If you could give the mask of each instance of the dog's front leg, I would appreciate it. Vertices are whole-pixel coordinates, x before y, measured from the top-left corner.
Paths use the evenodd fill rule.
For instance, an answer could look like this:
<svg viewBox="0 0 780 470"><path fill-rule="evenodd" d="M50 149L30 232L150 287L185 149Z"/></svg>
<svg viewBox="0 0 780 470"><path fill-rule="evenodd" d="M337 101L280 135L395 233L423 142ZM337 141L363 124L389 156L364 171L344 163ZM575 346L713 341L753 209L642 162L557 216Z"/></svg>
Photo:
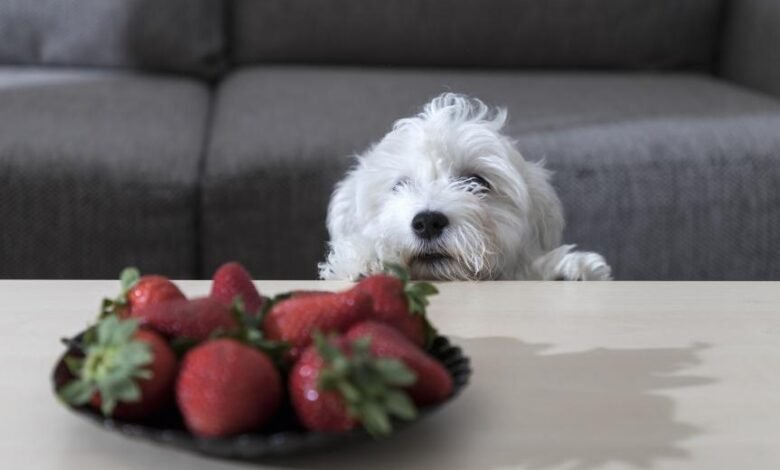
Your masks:
<svg viewBox="0 0 780 470"><path fill-rule="evenodd" d="M588 281L592 280L599 281L611 280L611 269L602 256L597 253L573 251L576 245L563 245L536 259L533 264L534 269L540 278L544 280L565 280Z"/></svg>
<svg viewBox="0 0 780 470"><path fill-rule="evenodd" d="M373 245L360 237L345 237L345 238L330 242L330 251L325 262L318 264L321 279L328 280L349 280L354 281L363 276L369 275L383 271L383 264L377 255Z"/></svg>

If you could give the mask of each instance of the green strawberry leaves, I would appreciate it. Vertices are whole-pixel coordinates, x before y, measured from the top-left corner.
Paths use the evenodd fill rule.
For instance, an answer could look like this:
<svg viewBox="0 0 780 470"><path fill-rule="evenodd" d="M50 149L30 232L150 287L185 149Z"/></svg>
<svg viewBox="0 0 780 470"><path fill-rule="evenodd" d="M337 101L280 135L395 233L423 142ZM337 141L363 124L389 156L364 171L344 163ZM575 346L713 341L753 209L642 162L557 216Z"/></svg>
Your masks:
<svg viewBox="0 0 780 470"><path fill-rule="evenodd" d="M59 397L65 402L75 406L80 406L88 403L95 392L94 386L85 381L78 380L74 380L62 387L59 391Z"/></svg>
<svg viewBox="0 0 780 470"><path fill-rule="evenodd" d="M413 402L401 388L414 384L417 379L416 374L400 361L393 359L377 358L370 353L370 338L361 338L352 342L349 357L317 331L313 336L315 346L325 364L319 375L319 389L337 391L344 401L351 416L359 421L368 432L375 437L386 436L392 432L391 416L406 420L414 419L418 414Z"/></svg>
<svg viewBox="0 0 780 470"><path fill-rule="evenodd" d="M114 344L119 344L128 342L136 331L138 326L137 321L129 321L123 322L116 319L107 319L107 321L103 321L97 324L96 335L97 345L104 346L110 346Z"/></svg>
<svg viewBox="0 0 780 470"><path fill-rule="evenodd" d="M425 282L410 283L410 278L408 273L404 268L399 265L391 263L384 263L384 271L397 277L402 281L405 294L408 300L409 313L424 316L429 302L428 297L439 293L438 289L432 284Z"/></svg>
<svg viewBox="0 0 780 470"><path fill-rule="evenodd" d="M98 319L101 320L109 316L115 315L122 309L128 305L127 296L130 290L137 285L141 277L140 271L134 267L127 267L121 271L119 278L120 282L120 294L114 299L104 298L102 302L99 314Z"/></svg>
<svg viewBox="0 0 780 470"><path fill-rule="evenodd" d="M404 420L412 420L416 418L417 414L415 405L406 393L398 390L391 390L386 393L385 402L388 412Z"/></svg>
<svg viewBox="0 0 780 470"><path fill-rule="evenodd" d="M240 295L235 298L231 307L231 312L235 320L238 327L229 331L217 331L211 336L218 338L232 338L250 346L260 350L269 356L278 367L284 368L288 365L285 359L285 355L289 349L289 344L285 342L269 340L264 337L262 329L262 323L263 317L267 310L266 305L271 302L266 299L263 304L263 308L260 314L253 315L246 312L243 301Z"/></svg>
<svg viewBox="0 0 780 470"><path fill-rule="evenodd" d="M384 267L385 271L399 278L403 284L403 290L408 302L408 310L411 315L418 315L423 318L426 338L426 347L429 347L437 335L437 331L429 321L426 314L427 308L430 302L428 297L439 293L438 289L432 284L425 282L410 283L410 277L407 271L400 265L385 262Z"/></svg>
<svg viewBox="0 0 780 470"><path fill-rule="evenodd" d="M427 306L430 304L428 297L433 295L438 294L438 290L433 284L423 282L407 284L404 291L409 301L409 313L423 316L425 315Z"/></svg>
<svg viewBox="0 0 780 470"><path fill-rule="evenodd" d="M140 272L137 268L133 267L127 267L121 271L119 279L121 288L120 297L126 297L126 295L139 281L141 276Z"/></svg>
<svg viewBox="0 0 780 470"><path fill-rule="evenodd" d="M401 266L397 264L393 263L383 263L383 269L384 271L397 277L402 281L404 285L408 284L410 280L410 277L407 270Z"/></svg>
<svg viewBox="0 0 780 470"><path fill-rule="evenodd" d="M396 360L378 359L375 365L378 372L387 383L392 386L405 386L412 385L416 380L416 375L401 362Z"/></svg>
<svg viewBox="0 0 780 470"><path fill-rule="evenodd" d="M152 378L147 366L154 360L151 348L146 342L135 340L134 336L138 329L138 322L134 320L120 320L114 316L108 316L91 329L92 333L89 337L85 336L80 347L84 354L84 358L69 357L65 359L66 366L75 378L58 391L59 397L65 402L75 406L80 406L89 402L97 392L100 396L102 413L107 416L111 415L118 402L138 402L141 398L141 392L136 380Z"/></svg>

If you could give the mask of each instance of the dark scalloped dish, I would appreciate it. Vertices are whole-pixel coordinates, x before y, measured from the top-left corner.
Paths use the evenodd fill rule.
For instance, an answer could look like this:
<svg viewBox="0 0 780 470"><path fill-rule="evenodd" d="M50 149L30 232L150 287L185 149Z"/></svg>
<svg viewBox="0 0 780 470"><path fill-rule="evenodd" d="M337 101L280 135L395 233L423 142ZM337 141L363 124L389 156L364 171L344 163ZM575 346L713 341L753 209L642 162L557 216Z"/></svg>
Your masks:
<svg viewBox="0 0 780 470"><path fill-rule="evenodd" d="M266 456L298 454L312 450L372 438L361 427L345 433L324 434L307 431L299 424L291 407L286 403L270 424L262 430L225 438L199 438L187 431L177 410L172 405L168 411L142 423L124 421L107 418L88 406L69 408L75 413L96 423L106 429L131 437L145 440L168 446L221 458L241 460L256 460ZM419 409L419 417L412 422L393 421L394 429L399 430L409 426L454 399L467 385L471 375L470 360L459 347L454 345L445 337L438 336L428 352L443 364L452 376L454 383L454 392L445 402ZM71 378L64 362L65 357L76 352L70 348L59 359L53 373L53 384L55 392Z"/></svg>

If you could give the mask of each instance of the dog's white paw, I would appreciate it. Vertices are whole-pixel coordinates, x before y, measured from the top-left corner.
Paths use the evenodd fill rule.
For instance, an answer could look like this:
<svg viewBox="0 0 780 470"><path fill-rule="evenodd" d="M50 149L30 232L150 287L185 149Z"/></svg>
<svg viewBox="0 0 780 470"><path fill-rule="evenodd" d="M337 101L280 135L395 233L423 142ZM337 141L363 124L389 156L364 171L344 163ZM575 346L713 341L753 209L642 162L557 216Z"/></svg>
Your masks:
<svg viewBox="0 0 780 470"><path fill-rule="evenodd" d="M556 267L557 278L565 280L580 281L606 281L611 280L611 269L602 256L596 253L590 252L571 252L564 255Z"/></svg>

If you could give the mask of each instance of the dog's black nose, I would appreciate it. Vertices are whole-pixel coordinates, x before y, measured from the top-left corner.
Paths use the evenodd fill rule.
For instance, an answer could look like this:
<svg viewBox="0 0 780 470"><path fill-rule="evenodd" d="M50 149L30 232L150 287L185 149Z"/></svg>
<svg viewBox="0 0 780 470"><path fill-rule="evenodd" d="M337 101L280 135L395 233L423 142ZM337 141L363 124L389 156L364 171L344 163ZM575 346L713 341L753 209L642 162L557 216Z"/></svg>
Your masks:
<svg viewBox="0 0 780 470"><path fill-rule="evenodd" d="M449 222L448 218L443 213L434 211L426 211L416 214L412 221L412 228L415 234L420 238L427 240L433 239L439 237Z"/></svg>

